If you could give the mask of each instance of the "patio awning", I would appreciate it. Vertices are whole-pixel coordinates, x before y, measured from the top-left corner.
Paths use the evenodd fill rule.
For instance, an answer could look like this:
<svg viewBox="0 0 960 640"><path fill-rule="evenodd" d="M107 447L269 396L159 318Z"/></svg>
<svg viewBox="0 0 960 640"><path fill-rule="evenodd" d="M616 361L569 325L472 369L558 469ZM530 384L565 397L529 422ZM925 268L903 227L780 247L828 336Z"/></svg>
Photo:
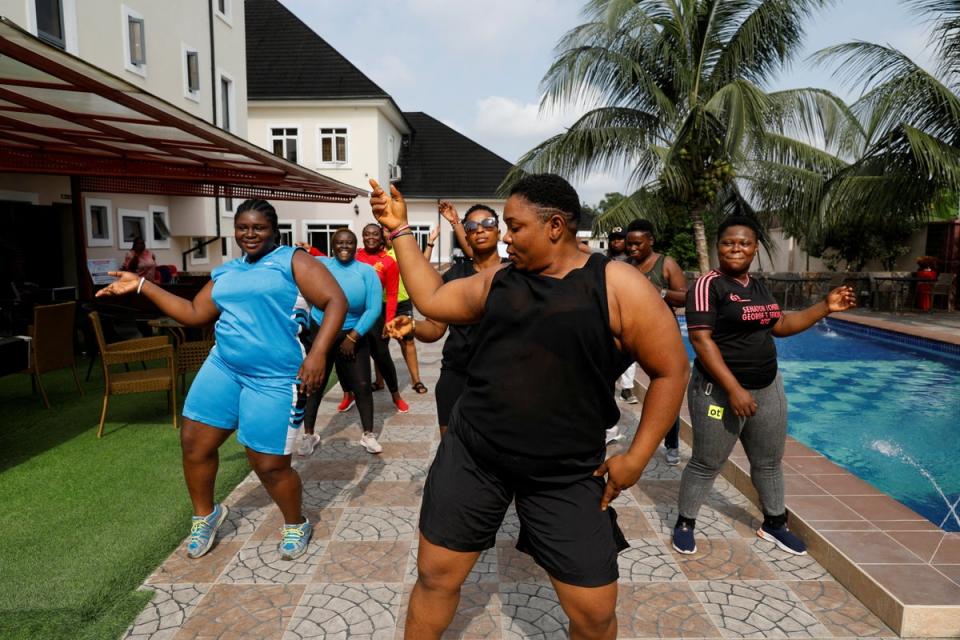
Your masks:
<svg viewBox="0 0 960 640"><path fill-rule="evenodd" d="M214 197L255 198L347 203L366 192L291 163L174 106L113 75L37 39L0 16L0 172L78 176L82 191Z"/></svg>

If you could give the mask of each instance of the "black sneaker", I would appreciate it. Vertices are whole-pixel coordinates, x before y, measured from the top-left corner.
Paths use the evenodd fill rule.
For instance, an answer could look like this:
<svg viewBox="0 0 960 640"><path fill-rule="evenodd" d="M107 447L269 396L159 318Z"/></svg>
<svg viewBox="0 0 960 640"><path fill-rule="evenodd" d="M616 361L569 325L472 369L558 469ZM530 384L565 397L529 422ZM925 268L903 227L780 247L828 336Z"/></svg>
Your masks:
<svg viewBox="0 0 960 640"><path fill-rule="evenodd" d="M806 545L801 539L790 531L786 525L785 526L775 529L764 523L757 532L758 537L773 543L782 550L795 555L806 555Z"/></svg>
<svg viewBox="0 0 960 640"><path fill-rule="evenodd" d="M694 554L697 550L693 528L685 524L678 524L674 529L672 540L672 545L675 550L683 554Z"/></svg>

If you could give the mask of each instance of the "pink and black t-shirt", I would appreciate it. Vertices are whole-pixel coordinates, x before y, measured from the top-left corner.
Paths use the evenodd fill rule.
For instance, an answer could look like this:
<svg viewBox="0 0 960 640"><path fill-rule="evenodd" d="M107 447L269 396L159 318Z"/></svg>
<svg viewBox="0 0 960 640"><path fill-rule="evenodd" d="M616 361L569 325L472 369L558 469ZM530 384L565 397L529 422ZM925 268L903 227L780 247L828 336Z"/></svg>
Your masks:
<svg viewBox="0 0 960 640"><path fill-rule="evenodd" d="M711 329L713 340L718 347L725 363L741 385L747 389L764 388L773 382L777 373L777 353L771 331L782 315L780 307L763 283L749 276L745 284L714 270L699 278L688 291L686 302L686 318L688 330ZM700 372L710 378L698 358L694 363Z"/></svg>

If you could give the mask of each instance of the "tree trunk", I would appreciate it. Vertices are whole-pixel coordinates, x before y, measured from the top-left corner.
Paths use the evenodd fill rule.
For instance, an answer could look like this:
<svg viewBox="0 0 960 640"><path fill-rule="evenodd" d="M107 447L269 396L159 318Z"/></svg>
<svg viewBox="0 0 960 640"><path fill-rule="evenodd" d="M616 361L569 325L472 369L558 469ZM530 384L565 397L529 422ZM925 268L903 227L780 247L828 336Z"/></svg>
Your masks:
<svg viewBox="0 0 960 640"><path fill-rule="evenodd" d="M703 275L710 271L709 257L709 253L702 214L703 209L700 207L696 207L690 212L695 238L695 246L697 251L700 274Z"/></svg>

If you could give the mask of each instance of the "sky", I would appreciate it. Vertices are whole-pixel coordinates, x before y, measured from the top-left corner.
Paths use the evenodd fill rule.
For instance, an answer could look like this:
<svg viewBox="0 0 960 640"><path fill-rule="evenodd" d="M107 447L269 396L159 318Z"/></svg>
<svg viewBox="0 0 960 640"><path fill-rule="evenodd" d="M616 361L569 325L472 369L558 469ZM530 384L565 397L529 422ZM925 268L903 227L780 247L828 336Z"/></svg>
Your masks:
<svg viewBox="0 0 960 640"><path fill-rule="evenodd" d="M395 99L403 111L424 111L512 162L541 141L570 125L580 113L575 110L541 113L539 83L553 60L555 45L564 33L583 22L580 12L586 0L281 0L289 9ZM808 23L803 54L770 85L770 90L813 85L830 89L850 102L858 96L831 76L831 68L816 68L805 58L822 47L853 40L865 40L897 47L925 66L930 67L929 28L896 0L839 0ZM624 176L597 173L575 184L583 201L595 205L606 192L629 190Z"/></svg>

